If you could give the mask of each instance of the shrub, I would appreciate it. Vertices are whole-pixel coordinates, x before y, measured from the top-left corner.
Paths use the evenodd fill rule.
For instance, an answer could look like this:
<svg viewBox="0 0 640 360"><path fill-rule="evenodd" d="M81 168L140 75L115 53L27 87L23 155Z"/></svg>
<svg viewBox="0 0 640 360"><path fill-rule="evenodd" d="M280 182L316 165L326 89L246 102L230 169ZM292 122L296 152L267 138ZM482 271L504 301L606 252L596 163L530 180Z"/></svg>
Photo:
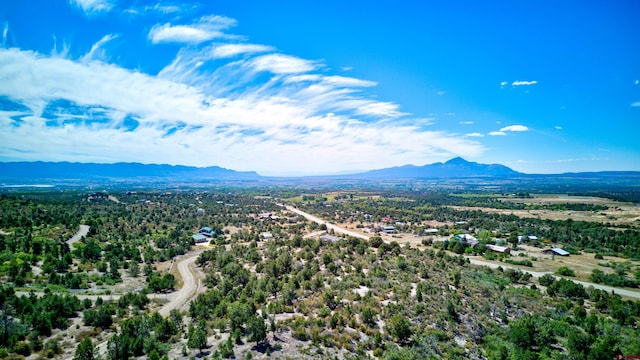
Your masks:
<svg viewBox="0 0 640 360"><path fill-rule="evenodd" d="M568 276L573 277L575 276L575 274L574 270L564 266L562 267L561 267L556 270L556 274L564 276Z"/></svg>

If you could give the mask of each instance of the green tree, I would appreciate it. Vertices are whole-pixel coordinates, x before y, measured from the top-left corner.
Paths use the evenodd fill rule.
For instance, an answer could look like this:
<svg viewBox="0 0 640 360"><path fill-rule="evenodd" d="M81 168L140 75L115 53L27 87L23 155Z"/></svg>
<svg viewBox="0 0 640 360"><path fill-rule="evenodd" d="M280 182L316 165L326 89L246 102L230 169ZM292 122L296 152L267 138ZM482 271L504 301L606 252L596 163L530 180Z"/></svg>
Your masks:
<svg viewBox="0 0 640 360"><path fill-rule="evenodd" d="M188 332L188 339L187 346L192 349L198 349L201 354L203 348L204 349L207 345L207 339L206 332L199 326L195 327L195 328L191 325Z"/></svg>
<svg viewBox="0 0 640 360"><path fill-rule="evenodd" d="M265 323L263 319L257 316L253 315L248 319L246 329L247 334L248 338L248 341L255 341L257 345L264 342L267 335L267 331Z"/></svg>
<svg viewBox="0 0 640 360"><path fill-rule="evenodd" d="M405 317L399 313L396 313L389 319L388 326L389 333L395 337L399 342L406 342L412 336L413 332L410 325L409 321Z"/></svg>
<svg viewBox="0 0 640 360"><path fill-rule="evenodd" d="M74 360L93 360L95 357L94 353L95 349L91 338L85 337L79 344L76 349Z"/></svg>
<svg viewBox="0 0 640 360"><path fill-rule="evenodd" d="M536 345L535 341L536 337L536 325L534 319L530 316L525 316L518 320L514 321L509 324L510 329L509 334L510 339L514 344L520 348L524 349L528 349Z"/></svg>
<svg viewBox="0 0 640 360"><path fill-rule="evenodd" d="M373 328L376 324L376 314L374 310L370 307L366 307L362 308L361 312L361 316L363 323Z"/></svg>

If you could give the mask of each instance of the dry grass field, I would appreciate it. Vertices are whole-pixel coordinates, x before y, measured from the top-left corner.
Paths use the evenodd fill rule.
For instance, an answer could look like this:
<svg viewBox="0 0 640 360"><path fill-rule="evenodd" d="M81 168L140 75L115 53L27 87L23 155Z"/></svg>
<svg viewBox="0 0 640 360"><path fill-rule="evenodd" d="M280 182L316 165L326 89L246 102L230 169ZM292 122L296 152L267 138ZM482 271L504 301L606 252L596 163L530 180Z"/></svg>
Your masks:
<svg viewBox="0 0 640 360"><path fill-rule="evenodd" d="M543 219L558 220L572 219L578 221L590 221L606 223L610 223L613 225L633 225L640 226L640 207L631 203L615 201L610 199L585 196L572 196L564 194L549 194L547 195L536 195L532 198L514 198L506 197L499 199L505 202L522 203L529 205L536 205L576 203L607 206L610 209L599 211L567 211L545 210L517 210L453 206L451 207L460 210L479 210L487 212L505 214L513 214L520 217L537 218Z"/></svg>

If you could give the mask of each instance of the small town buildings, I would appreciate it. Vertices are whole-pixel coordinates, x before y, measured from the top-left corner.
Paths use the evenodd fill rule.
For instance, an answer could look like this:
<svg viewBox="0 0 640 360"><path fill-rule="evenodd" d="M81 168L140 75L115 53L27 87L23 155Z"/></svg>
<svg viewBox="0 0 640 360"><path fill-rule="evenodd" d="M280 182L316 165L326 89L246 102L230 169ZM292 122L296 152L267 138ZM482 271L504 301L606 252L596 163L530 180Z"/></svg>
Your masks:
<svg viewBox="0 0 640 360"><path fill-rule="evenodd" d="M259 214L259 218L262 219L271 219L273 215L271 212L267 212Z"/></svg>
<svg viewBox="0 0 640 360"><path fill-rule="evenodd" d="M546 249L541 252L544 254L550 255L569 256L570 254L570 253L560 248L552 248L550 249Z"/></svg>
<svg viewBox="0 0 640 360"><path fill-rule="evenodd" d="M264 232L259 236L263 239L269 239L273 238L273 234L269 232Z"/></svg>
<svg viewBox="0 0 640 360"><path fill-rule="evenodd" d="M434 228L424 229L425 234L430 235L434 235L438 233L439 231L438 229Z"/></svg>

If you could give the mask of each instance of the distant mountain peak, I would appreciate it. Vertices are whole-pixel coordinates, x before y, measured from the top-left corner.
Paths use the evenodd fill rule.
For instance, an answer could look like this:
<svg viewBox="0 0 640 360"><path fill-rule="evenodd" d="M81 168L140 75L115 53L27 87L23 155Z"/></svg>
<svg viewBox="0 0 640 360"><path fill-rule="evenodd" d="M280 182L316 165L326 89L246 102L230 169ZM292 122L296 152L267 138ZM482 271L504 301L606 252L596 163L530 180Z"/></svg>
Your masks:
<svg viewBox="0 0 640 360"><path fill-rule="evenodd" d="M467 164L471 164L473 163L466 160L461 157L455 157L445 162L444 164L449 165Z"/></svg>
<svg viewBox="0 0 640 360"><path fill-rule="evenodd" d="M455 157L443 163L440 162L421 166L414 166L410 165L376 170L371 171L361 174L355 174L356 177L373 178L458 178L481 177L505 177L522 175L518 172L506 166L498 164L480 164L476 162L471 162L466 160L461 157Z"/></svg>

